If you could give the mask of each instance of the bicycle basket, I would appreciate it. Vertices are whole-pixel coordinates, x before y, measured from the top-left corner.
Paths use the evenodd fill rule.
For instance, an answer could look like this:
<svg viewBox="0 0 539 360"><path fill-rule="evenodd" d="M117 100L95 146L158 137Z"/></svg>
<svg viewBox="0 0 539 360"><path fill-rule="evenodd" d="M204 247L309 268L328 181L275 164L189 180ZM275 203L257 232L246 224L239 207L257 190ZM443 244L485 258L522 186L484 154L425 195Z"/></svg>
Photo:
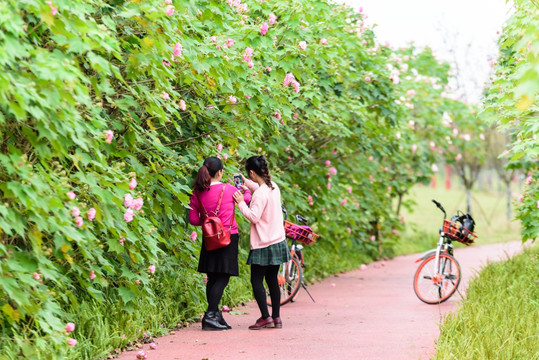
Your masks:
<svg viewBox="0 0 539 360"><path fill-rule="evenodd" d="M284 225L285 233L287 238L294 239L298 241L307 245L311 245L315 242L319 235L315 234L310 227L298 225L285 220Z"/></svg>
<svg viewBox="0 0 539 360"><path fill-rule="evenodd" d="M475 242L474 241L478 236L461 224L459 224L460 220L455 218L451 221L444 218L443 231L446 235L448 237L453 240L460 242L468 246Z"/></svg>

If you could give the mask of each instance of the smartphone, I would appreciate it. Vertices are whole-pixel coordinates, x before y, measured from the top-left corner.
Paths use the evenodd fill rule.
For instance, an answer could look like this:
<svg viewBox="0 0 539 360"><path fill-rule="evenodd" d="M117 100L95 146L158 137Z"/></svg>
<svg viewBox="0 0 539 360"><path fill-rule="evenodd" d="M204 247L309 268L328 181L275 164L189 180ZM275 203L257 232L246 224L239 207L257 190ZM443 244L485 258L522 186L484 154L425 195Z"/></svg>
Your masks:
<svg viewBox="0 0 539 360"><path fill-rule="evenodd" d="M243 183L241 176L242 175L234 175L234 183L237 189L241 189L240 185L244 184Z"/></svg>

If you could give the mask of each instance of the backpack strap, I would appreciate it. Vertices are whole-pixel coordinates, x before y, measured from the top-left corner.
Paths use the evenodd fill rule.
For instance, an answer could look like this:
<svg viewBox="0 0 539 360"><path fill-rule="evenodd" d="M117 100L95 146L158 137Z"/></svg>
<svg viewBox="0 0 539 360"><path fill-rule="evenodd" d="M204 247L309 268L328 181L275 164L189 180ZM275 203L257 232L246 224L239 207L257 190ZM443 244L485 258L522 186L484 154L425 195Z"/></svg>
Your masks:
<svg viewBox="0 0 539 360"><path fill-rule="evenodd" d="M227 184L223 184L222 191L221 191L217 206L214 212L215 214L215 216L217 216L219 211L223 196L226 185Z"/></svg>
<svg viewBox="0 0 539 360"><path fill-rule="evenodd" d="M217 206L214 212L214 213L216 217L219 211L223 196L226 185L227 184L223 184L222 190L219 198ZM204 213L204 217L206 218L208 217L208 213L202 202L198 196L198 195L195 191L194 194L198 201L201 206Z"/></svg>

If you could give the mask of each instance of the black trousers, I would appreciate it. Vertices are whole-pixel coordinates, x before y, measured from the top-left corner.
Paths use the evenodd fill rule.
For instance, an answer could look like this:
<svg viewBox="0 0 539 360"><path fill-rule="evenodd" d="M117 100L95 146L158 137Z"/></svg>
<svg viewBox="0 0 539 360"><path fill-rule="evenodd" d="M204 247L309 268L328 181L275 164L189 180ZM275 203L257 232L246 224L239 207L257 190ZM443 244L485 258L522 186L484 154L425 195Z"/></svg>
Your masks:
<svg viewBox="0 0 539 360"><path fill-rule="evenodd" d="M272 317L276 318L280 316L280 289L278 283L278 274L280 265L271 265L265 266L253 264L251 266L251 283L254 296L260 310L262 318L266 318L270 317L266 300L266 293L263 282L265 280L269 290L272 306Z"/></svg>

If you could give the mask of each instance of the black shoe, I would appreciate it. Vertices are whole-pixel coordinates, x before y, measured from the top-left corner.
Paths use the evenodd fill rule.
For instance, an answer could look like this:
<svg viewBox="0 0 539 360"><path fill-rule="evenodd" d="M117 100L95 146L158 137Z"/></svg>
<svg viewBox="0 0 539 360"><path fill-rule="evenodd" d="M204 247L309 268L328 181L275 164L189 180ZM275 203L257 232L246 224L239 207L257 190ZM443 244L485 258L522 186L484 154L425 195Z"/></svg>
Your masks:
<svg viewBox="0 0 539 360"><path fill-rule="evenodd" d="M202 320L202 330L211 331L227 330L228 328L224 325L220 324L219 320L218 311L209 311L207 312L206 312Z"/></svg>
<svg viewBox="0 0 539 360"><path fill-rule="evenodd" d="M218 313L218 317L219 321L220 324L225 326L228 328L226 329L231 329L232 327L227 323L223 317L222 312L220 311L216 312Z"/></svg>

